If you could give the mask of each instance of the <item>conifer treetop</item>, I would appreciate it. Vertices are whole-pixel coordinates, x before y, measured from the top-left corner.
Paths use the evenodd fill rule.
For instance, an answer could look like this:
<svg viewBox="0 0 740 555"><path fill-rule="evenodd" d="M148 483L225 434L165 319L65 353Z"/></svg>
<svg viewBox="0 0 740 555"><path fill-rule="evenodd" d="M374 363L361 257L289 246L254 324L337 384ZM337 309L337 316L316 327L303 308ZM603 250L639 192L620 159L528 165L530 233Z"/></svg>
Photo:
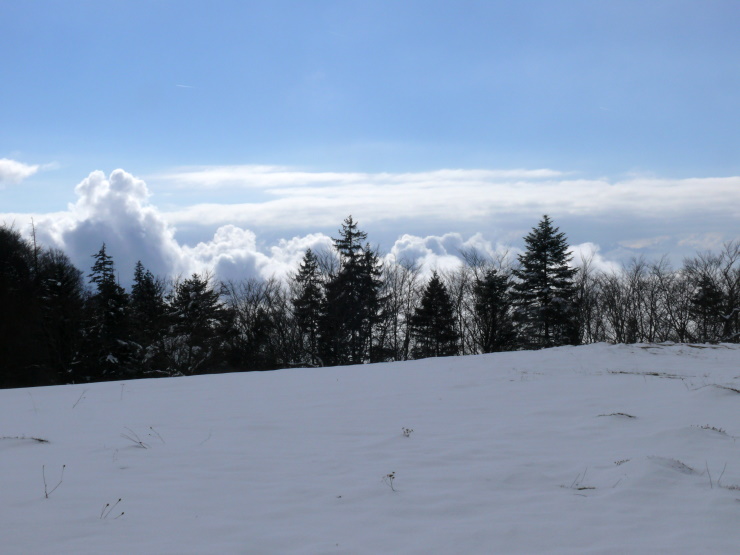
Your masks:
<svg viewBox="0 0 740 555"><path fill-rule="evenodd" d="M332 238L334 245L341 257L352 259L356 258L359 253L363 248L363 243L367 238L367 233L359 230L357 222L354 221L350 214L344 221L339 232L341 237L337 238Z"/></svg>
<svg viewBox="0 0 740 555"><path fill-rule="evenodd" d="M96 284L99 289L105 284L115 283L115 267L112 256L108 255L106 251L106 245L103 243L100 250L92 256L95 260L91 273L87 276L90 278L90 282Z"/></svg>
<svg viewBox="0 0 740 555"><path fill-rule="evenodd" d="M514 274L521 279L531 281L533 275L539 275L547 281L556 280L570 281L576 274L579 269L568 266L573 257L568 251L569 246L566 235L553 225L552 221L548 215L544 215L538 225L524 238L527 248L525 253L518 255L518 259L521 265L520 269L514 270Z"/></svg>

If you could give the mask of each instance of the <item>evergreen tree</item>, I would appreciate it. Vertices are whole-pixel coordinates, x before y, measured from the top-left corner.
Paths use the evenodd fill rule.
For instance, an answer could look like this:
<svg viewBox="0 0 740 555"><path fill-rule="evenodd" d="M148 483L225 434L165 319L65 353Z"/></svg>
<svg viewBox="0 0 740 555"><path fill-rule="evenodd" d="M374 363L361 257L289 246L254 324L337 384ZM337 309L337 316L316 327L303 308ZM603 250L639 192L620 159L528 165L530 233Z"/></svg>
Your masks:
<svg viewBox="0 0 740 555"><path fill-rule="evenodd" d="M321 318L319 324L320 352L324 365L356 364L374 360L372 337L374 326L378 320L380 308L379 292L381 287L380 274L380 265L377 254L372 251L368 244L362 245L368 235L360 230L350 215L342 225L339 238L334 239L334 245L340 257L340 267L338 273L330 278L326 284Z"/></svg>
<svg viewBox="0 0 740 555"><path fill-rule="evenodd" d="M167 330L168 321L167 316L167 306L164 298L165 288L164 283L158 279L138 261L135 267L133 284L131 288L130 303L131 319L135 324L132 330L132 338L139 346L139 361L142 366L142 370L161 370L165 362L162 357L162 341Z"/></svg>
<svg viewBox="0 0 740 555"><path fill-rule="evenodd" d="M73 266L68 257L60 250L45 250L26 240L15 229L0 225L0 387L20 387L67 383L78 380L74 372L80 347L84 289L81 272Z"/></svg>
<svg viewBox="0 0 740 555"><path fill-rule="evenodd" d="M359 298L361 310L360 318L358 318L359 329L358 338L358 353L364 353L366 362L381 362L383 354L382 345L377 345L375 339L375 331L379 322L383 317L385 299L381 297L382 284L382 265L377 252L371 249L370 244L366 243L363 249L362 256L359 267L360 273L360 293Z"/></svg>
<svg viewBox="0 0 740 555"><path fill-rule="evenodd" d="M82 343L82 334L84 311L84 292L83 273L77 269L62 251L54 249L42 252L39 258L39 281L44 342L48 353L48 364L58 383L71 383L83 380L77 371Z"/></svg>
<svg viewBox="0 0 740 555"><path fill-rule="evenodd" d="M453 307L448 291L435 270L423 293L420 305L415 311L411 321L411 332L414 339L414 347L412 351L414 358L421 358L458 355L459 349L459 335L456 329Z"/></svg>
<svg viewBox="0 0 740 555"><path fill-rule="evenodd" d="M17 230L3 225L0 229L0 387L23 387L49 383L49 377L46 373L44 351L40 326L37 278L35 271L35 249Z"/></svg>
<svg viewBox="0 0 740 555"><path fill-rule="evenodd" d="M535 229L524 238L526 245L526 252L518 257L521 266L513 272L519 281L514 284L513 298L515 305L515 320L518 325L519 336L525 348L542 348L570 344L577 344L579 340L577 321L577 312L574 305L575 292L574 277L578 270L568 266L571 256L567 254L568 245L565 235L552 225L550 218L546 214Z"/></svg>
<svg viewBox="0 0 740 555"><path fill-rule="evenodd" d="M138 373L135 363L138 346L130 340L131 327L128 296L124 289L117 282L113 257L107 254L105 243L100 250L92 256L95 260L88 278L95 289L87 304L87 322L84 332L80 370L82 379L90 381L123 379L131 377Z"/></svg>
<svg viewBox="0 0 740 555"><path fill-rule="evenodd" d="M218 369L221 364L230 321L230 313L222 304L219 293L212 287L208 276L202 277L194 273L190 278L177 283L170 303L169 314L171 325L165 341L165 349L168 362L167 372L171 375L189 375Z"/></svg>
<svg viewBox="0 0 740 555"><path fill-rule="evenodd" d="M721 337L723 324L722 317L724 310L725 300L723 292L717 287L712 279L706 275L702 275L697 286L697 292L691 299L690 313L695 320L697 325L697 340L701 342L707 342L716 343Z"/></svg>
<svg viewBox="0 0 740 555"><path fill-rule="evenodd" d="M317 257L310 248L305 253L298 272L294 279L297 290L292 300L294 316L298 327L301 333L301 349L305 354L307 364L314 366L320 365L318 346L319 328L323 301L322 280Z"/></svg>
<svg viewBox="0 0 740 555"><path fill-rule="evenodd" d="M92 256L95 260L90 273L88 276L90 283L96 285L98 293L102 292L106 289L114 289L117 285L115 270L115 265L112 256L108 255L106 251L106 245L103 243L100 250Z"/></svg>
<svg viewBox="0 0 740 555"><path fill-rule="evenodd" d="M516 346L516 334L512 317L512 305L510 293L510 281L508 276L493 269L489 269L477 282L474 289L475 299L475 310L478 334L478 343L481 352L486 353L513 350Z"/></svg>

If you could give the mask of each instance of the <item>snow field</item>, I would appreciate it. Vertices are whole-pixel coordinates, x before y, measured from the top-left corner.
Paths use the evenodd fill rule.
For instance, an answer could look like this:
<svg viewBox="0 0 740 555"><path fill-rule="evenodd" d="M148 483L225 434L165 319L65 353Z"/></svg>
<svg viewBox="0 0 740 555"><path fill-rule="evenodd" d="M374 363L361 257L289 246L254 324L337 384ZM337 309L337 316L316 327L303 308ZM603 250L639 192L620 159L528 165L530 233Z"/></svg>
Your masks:
<svg viewBox="0 0 740 555"><path fill-rule="evenodd" d="M736 346L641 345L616 346L600 345L360 366L146 380L0 391L0 552L11 554L60 553L256 553L736 553L740 544L740 444L740 349ZM42 466L49 491L63 478L57 489L45 498Z"/></svg>

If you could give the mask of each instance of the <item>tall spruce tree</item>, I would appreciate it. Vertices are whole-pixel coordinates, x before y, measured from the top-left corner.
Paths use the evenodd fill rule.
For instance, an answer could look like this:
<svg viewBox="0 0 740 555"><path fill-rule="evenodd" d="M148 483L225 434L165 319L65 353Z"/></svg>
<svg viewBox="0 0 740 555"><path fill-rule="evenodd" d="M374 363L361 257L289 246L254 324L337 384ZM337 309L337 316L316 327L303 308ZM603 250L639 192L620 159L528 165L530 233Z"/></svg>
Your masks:
<svg viewBox="0 0 740 555"><path fill-rule="evenodd" d="M696 323L696 340L705 343L716 343L721 339L722 329L722 318L725 301L723 292L719 289L709 275L702 275L699 280L696 293L692 296L689 310Z"/></svg>
<svg viewBox="0 0 740 555"><path fill-rule="evenodd" d="M77 366L81 339L84 286L81 273L63 252L56 249L46 250L23 238L17 230L0 224L0 387L20 387L67 383L79 380L74 371Z"/></svg>
<svg viewBox="0 0 740 555"><path fill-rule="evenodd" d="M518 257L520 267L514 270L514 276L519 279L513 286L514 314L518 329L520 341L525 348L534 349L579 343L577 316L574 303L575 295L574 277L578 270L567 265L572 257L567 253L568 246L566 235L553 225L551 220L546 214L537 226L524 238L526 245L526 252Z"/></svg>
<svg viewBox="0 0 740 555"><path fill-rule="evenodd" d="M113 380L131 377L139 371L133 366L136 358L137 345L130 340L131 327L128 296L124 288L117 283L114 260L106 251L104 243L100 250L92 256L95 260L91 272L88 276L90 284L95 287L92 296L88 299L87 316L82 349L81 372L85 380Z"/></svg>
<svg viewBox="0 0 740 555"><path fill-rule="evenodd" d="M83 273L73 265L68 256L60 250L52 249L42 251L38 262L40 298L42 305L43 336L48 356L48 364L55 376L57 383L70 383L82 380L77 371L80 354L84 309L84 290Z"/></svg>
<svg viewBox="0 0 740 555"><path fill-rule="evenodd" d="M476 283L474 288L475 302L475 311L477 327L477 340L480 352L487 353L514 350L516 346L516 335L512 315L512 304L510 292L510 277L494 269L489 269Z"/></svg>
<svg viewBox="0 0 740 555"><path fill-rule="evenodd" d="M209 276L194 274L189 278L177 283L169 305L170 328L164 341L168 365L166 372L171 375L189 375L218 370L222 364L231 315L221 301L219 292L213 288Z"/></svg>
<svg viewBox="0 0 740 555"><path fill-rule="evenodd" d="M303 362L312 366L318 366L320 362L318 347L319 329L323 301L322 278L317 257L309 247L305 253L298 272L294 278L296 291L292 299L294 317L301 334L301 348L304 358Z"/></svg>
<svg viewBox="0 0 740 555"><path fill-rule="evenodd" d="M139 345L139 362L142 366L141 371L162 370L165 363L162 354L163 349L162 342L168 326L167 309L164 297L165 293L165 284L159 279L155 278L151 271L145 268L139 260L135 266L134 277L130 297L130 309L131 319L135 324L132 329L131 338Z"/></svg>
<svg viewBox="0 0 740 555"><path fill-rule="evenodd" d="M372 340L373 328L377 321L380 309L380 265L377 254L366 244L362 246L368 235L359 229L356 223L350 215L342 224L339 238L334 239L334 245L340 257L340 266L336 276L331 276L326 285L321 318L319 327L320 353L324 365L356 364L370 361L374 361Z"/></svg>
<svg viewBox="0 0 740 555"><path fill-rule="evenodd" d="M411 332L414 339L414 345L412 352L414 358L421 358L458 355L459 351L459 335L456 329L456 325L452 302L445 286L435 271L423 292L420 305L415 311L411 319Z"/></svg>
<svg viewBox="0 0 740 555"><path fill-rule="evenodd" d="M18 231L3 224L0 228L0 387L23 387L48 383L48 378L42 370L44 364L43 347L41 340L37 281L35 273L35 249Z"/></svg>

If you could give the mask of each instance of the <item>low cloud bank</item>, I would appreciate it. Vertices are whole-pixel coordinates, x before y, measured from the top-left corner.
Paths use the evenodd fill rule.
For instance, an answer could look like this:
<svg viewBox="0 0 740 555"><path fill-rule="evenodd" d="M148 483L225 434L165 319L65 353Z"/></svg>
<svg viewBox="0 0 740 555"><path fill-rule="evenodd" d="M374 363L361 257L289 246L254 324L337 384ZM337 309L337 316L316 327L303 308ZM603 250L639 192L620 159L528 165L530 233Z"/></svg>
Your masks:
<svg viewBox="0 0 740 555"><path fill-rule="evenodd" d="M265 198L246 204L199 204L165 210L153 204L148 183L118 168L109 175L95 170L75 187L76 201L63 213L33 215L38 240L46 245L63 249L80 269L89 271L93 256L104 242L115 261L123 284L129 284L137 259L159 276L176 276L207 271L224 280L287 275L296 270L306 249L324 250L332 246L331 236L350 212L371 235L382 229L388 259L418 263L429 271L453 269L461 265L461 252L475 251L486 257L514 259L521 251L504 243L525 235L545 212L561 224L588 226L589 235L600 227L597 220L624 230L625 235L613 238L621 261L645 249L673 244L682 247L712 247L734 237L721 223L736 216L740 200L740 177L673 181L640 177L622 182L565 180L565 174L551 170L453 170L400 174L310 173L265 166L241 166L193 170L151 178L162 187L188 188L189 193L217 188L258 188ZM581 243L571 247L575 263L588 258L594 268L610 270L620 265L612 260L616 251L604 254L596 243ZM404 229L492 229L491 221L499 222L496 233L503 242L492 242L479 233L403 234ZM39 168L16 163L0 166L5 180L20 179ZM4 214L0 220L17 226L30 224L31 215ZM628 238L648 222L664 234ZM268 242L263 238L281 236L293 236ZM300 230L315 231L301 236Z"/></svg>
<svg viewBox="0 0 740 555"><path fill-rule="evenodd" d="M203 195L209 201L171 208L166 216L174 225L196 221L214 225L232 224L272 228L283 226L286 219L303 228L331 225L350 212L364 224L387 221L420 220L442 222L477 221L516 218L535 219L546 213L562 218L599 218L612 222L661 221L666 227L693 226L691 233L706 229L708 217L714 225L726 225L740 215L740 176L677 179L640 175L632 175L616 180L603 177L591 179L549 169L482 170L446 169L425 172L395 173L311 172L273 166L221 166L193 168L152 176L153 181L173 190ZM236 200L222 205L210 203L215 190L229 193L236 199L250 198L257 192L261 195L260 202Z"/></svg>

